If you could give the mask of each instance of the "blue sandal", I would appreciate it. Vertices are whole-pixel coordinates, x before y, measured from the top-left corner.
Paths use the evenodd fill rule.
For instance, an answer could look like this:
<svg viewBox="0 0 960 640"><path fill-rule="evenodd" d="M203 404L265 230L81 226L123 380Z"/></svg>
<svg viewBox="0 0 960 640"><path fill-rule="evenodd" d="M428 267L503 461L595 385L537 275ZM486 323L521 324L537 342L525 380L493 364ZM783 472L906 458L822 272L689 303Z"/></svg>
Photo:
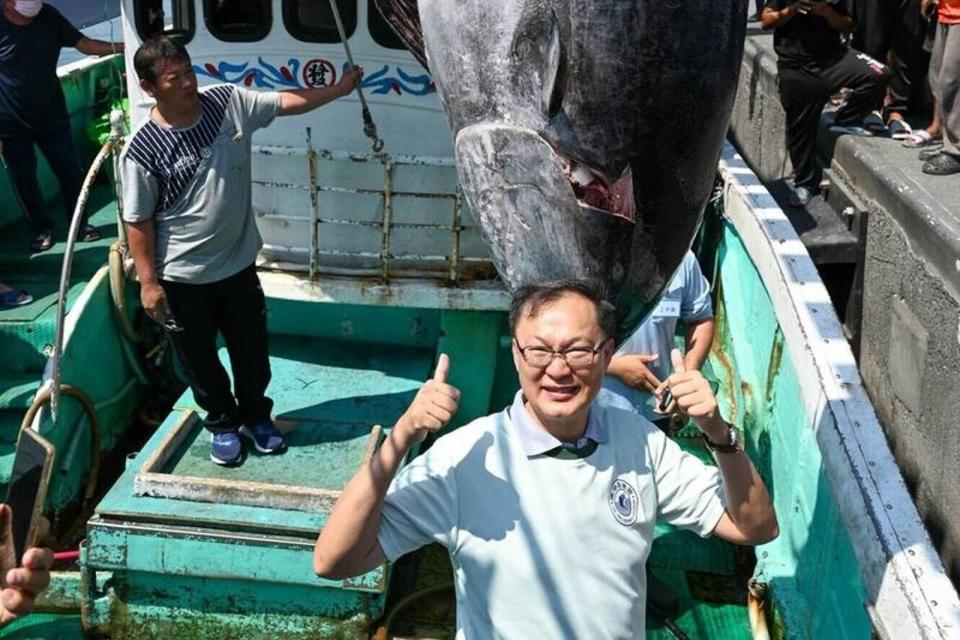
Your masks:
<svg viewBox="0 0 960 640"><path fill-rule="evenodd" d="M17 288L12 288L4 292L0 293L0 307L16 307L25 305L30 303L33 301L33 297L25 290Z"/></svg>

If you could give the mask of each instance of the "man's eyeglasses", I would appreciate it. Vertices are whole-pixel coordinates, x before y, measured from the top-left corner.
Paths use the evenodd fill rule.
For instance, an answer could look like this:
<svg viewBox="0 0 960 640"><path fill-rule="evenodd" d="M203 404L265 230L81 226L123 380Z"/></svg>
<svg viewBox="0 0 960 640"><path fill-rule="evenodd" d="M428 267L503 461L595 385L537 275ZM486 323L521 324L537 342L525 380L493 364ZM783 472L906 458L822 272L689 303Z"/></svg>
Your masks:
<svg viewBox="0 0 960 640"><path fill-rule="evenodd" d="M594 348L586 347L572 347L558 352L545 346L532 346L522 347L515 338L515 343L524 361L529 365L540 368L545 368L549 366L555 357L561 357L570 368L584 368L594 364L596 357L610 338L606 338Z"/></svg>

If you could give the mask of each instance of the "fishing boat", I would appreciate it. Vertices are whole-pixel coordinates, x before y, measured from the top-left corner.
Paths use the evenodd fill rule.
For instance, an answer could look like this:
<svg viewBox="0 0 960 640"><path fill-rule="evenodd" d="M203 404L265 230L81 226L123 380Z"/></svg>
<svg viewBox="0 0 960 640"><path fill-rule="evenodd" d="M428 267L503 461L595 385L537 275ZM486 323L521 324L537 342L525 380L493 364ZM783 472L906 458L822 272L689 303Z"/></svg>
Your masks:
<svg viewBox="0 0 960 640"><path fill-rule="evenodd" d="M353 57L367 70L363 87L385 146L374 151L361 131L357 99L345 98L308 115L281 119L253 137L253 201L264 246L257 266L267 299L275 418L290 443L284 456L250 456L236 469L213 466L197 407L163 336L139 311L138 291L117 218L121 207L111 158L124 142L116 106L126 99L126 117L137 124L150 106L129 69L135 47L150 34L169 33L184 39L202 84L228 83L268 90L332 84L348 62L328 4L273 0L233 3L125 0L121 5L126 59L82 60L60 70L77 138L103 169L82 197L105 240L89 245L57 244L53 251L28 257L26 231L11 206L1 214L0 274L37 296L33 304L0 314L0 477L9 476L17 430L38 429L58 450L47 510L62 548L78 552L59 564L36 612L2 631L3 638L145 638L452 638L456 618L446 552L430 547L357 578L327 581L312 573L312 547L341 489L411 400L442 351L452 357L451 383L465 391L451 429L508 405L517 389L505 312L509 301L457 181L450 136L433 83L367 0L336 0ZM728 144L717 169L717 187L694 248L712 286L718 329L704 373L717 383L724 416L744 430L748 450L770 489L780 521L780 537L754 550L659 525L649 566L676 595L676 607L648 615L648 638L960 638L960 601L924 529L874 415L830 298L796 233L755 175ZM689 425L674 435L682 447L711 462ZM15 202L7 184L0 182L4 203Z"/></svg>

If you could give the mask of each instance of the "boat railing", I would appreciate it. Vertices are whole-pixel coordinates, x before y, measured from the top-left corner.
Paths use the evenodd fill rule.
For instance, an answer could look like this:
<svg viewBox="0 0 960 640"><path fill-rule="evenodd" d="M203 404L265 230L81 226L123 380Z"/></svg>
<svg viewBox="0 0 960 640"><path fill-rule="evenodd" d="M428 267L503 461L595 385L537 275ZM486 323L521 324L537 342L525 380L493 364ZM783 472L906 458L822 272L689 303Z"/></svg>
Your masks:
<svg viewBox="0 0 960 640"><path fill-rule="evenodd" d="M314 149L308 128L306 147L255 145L253 157L253 206L264 243L261 267L308 273L311 279L323 275L375 278L384 284L398 278L422 278L448 284L495 278L495 269L475 221L459 189L453 158L444 158Z"/></svg>

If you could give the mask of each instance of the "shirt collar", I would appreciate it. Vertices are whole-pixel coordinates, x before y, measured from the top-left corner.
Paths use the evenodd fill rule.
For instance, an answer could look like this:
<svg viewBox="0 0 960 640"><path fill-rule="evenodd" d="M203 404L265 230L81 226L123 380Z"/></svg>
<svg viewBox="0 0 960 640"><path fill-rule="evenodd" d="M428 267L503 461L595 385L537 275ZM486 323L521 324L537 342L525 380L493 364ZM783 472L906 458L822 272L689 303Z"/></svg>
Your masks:
<svg viewBox="0 0 960 640"><path fill-rule="evenodd" d="M607 439L606 429L603 423L601 407L595 403L591 404L588 415L586 428L582 437L575 443L565 443L556 438L535 422L524 406L524 399L522 390L517 392L513 403L510 408L510 418L525 454L529 457L542 454L559 446L578 447L584 446L588 439L598 443L605 443Z"/></svg>

